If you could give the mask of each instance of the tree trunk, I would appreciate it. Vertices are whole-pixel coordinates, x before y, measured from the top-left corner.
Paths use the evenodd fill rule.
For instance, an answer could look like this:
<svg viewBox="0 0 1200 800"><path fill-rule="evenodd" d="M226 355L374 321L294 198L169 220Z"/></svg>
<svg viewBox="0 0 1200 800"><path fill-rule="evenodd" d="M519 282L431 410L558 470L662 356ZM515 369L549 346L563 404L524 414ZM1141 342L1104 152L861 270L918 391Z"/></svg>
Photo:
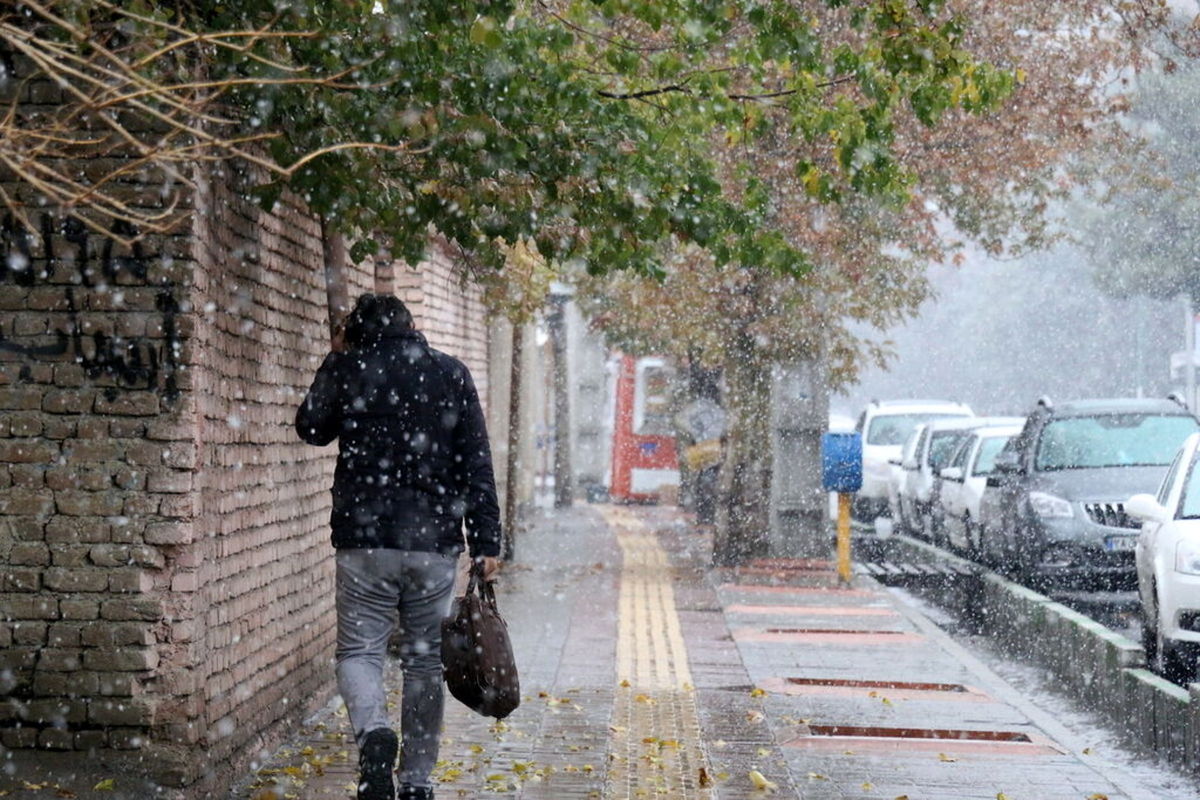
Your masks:
<svg viewBox="0 0 1200 800"><path fill-rule="evenodd" d="M713 563L720 566L735 565L768 554L770 530L771 442L771 366L758 351L750 332L744 331L738 335L724 369L726 392L724 397L727 416L726 444L720 479L720 500L714 544Z"/></svg>
<svg viewBox="0 0 1200 800"><path fill-rule="evenodd" d="M321 218L321 230L330 331L331 339L334 338L350 309L347 284L345 275L346 253L344 238L330 228L326 220Z"/></svg>
<svg viewBox="0 0 1200 800"><path fill-rule="evenodd" d="M511 324L512 332L510 386L508 417L505 509L502 554L502 560L511 560L515 554L515 532L517 527L519 503L518 495L519 489L518 471L519 467L519 451L521 440L521 410L520 401L522 394L524 325L515 322Z"/></svg>

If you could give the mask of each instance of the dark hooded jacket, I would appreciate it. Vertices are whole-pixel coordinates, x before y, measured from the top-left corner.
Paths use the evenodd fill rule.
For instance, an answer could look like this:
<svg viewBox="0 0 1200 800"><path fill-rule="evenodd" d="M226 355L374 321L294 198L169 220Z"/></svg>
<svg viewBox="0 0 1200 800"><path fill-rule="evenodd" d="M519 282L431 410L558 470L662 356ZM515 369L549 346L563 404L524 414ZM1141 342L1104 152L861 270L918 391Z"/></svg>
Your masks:
<svg viewBox="0 0 1200 800"><path fill-rule="evenodd" d="M421 334L395 319L360 331L357 342L345 353L330 353L323 362L296 417L296 428L303 441L323 446L338 438L339 451L333 488L332 541L336 548L387 548L456 554L463 549L462 524L466 521L467 544L473 557L500 555L500 522L489 443L477 392L467 368L460 361L430 347Z"/></svg>

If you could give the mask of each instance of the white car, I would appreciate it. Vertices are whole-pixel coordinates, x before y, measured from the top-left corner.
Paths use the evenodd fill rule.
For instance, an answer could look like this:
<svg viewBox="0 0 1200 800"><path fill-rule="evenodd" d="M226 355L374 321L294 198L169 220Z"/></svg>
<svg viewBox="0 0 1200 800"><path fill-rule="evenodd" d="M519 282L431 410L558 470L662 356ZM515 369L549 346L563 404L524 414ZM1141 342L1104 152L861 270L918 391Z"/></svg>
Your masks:
<svg viewBox="0 0 1200 800"><path fill-rule="evenodd" d="M1200 469L1196 469L1200 434L1192 434L1183 444L1155 496L1144 494L1133 495L1124 505L1124 513L1143 522L1135 552L1138 585L1143 611L1143 642L1150 664L1166 678L1185 684L1195 679L1197 674L1197 658L1200 654Z"/></svg>
<svg viewBox="0 0 1200 800"><path fill-rule="evenodd" d="M888 494L889 513L893 521L894 528L897 533L911 533L913 528L910 520L905 516L900 497L906 479L907 473L903 465L914 460L916 449L924 431L927 423L921 423L914 428L902 448L900 457L888 460L892 468L889 481Z"/></svg>
<svg viewBox="0 0 1200 800"><path fill-rule="evenodd" d="M973 429L984 425L1009 424L1012 420L1005 418L989 418L971 417L934 420L925 425L916 443L912 456L901 463L905 474L900 486L899 499L905 524L911 533L941 543L935 517L933 512L941 481L940 471L949 464L951 458Z"/></svg>
<svg viewBox="0 0 1200 800"><path fill-rule="evenodd" d="M899 401L871 401L859 417L856 427L863 437L863 483L853 502L853 516L856 521L870 524L878 517L889 515L888 490L892 469L891 460L900 458L903 444L918 424L948 417L972 417L974 412L966 405L945 400L903 400Z"/></svg>
<svg viewBox="0 0 1200 800"><path fill-rule="evenodd" d="M980 551L980 505L988 474L992 474L995 458L1011 437L1019 433L1022 428L1020 424L994 427L990 426L974 429L959 447L946 467L941 470L942 483L939 496L939 516L944 536L951 548L973 556Z"/></svg>

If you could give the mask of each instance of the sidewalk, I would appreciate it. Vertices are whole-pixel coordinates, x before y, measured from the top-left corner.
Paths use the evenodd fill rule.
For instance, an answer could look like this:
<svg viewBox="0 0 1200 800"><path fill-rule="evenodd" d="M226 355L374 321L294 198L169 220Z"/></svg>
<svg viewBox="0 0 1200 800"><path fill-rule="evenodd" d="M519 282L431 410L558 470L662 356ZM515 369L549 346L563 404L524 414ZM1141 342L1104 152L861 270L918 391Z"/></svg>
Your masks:
<svg viewBox="0 0 1200 800"><path fill-rule="evenodd" d="M795 797L811 800L969 800L1150 800L1128 777L1110 769L939 630L915 610L865 576L841 589L826 565L787 561L763 562L733 570L707 571L708 540L669 509L585 505L539 518L519 540L517 562L506 566L500 596L522 670L523 704L506 722L495 724L448 700L442 759L436 772L438 800L505 795L524 798L683 798L687 800ZM296 737L238 797L269 800L353 797L356 755L342 716L332 710Z"/></svg>

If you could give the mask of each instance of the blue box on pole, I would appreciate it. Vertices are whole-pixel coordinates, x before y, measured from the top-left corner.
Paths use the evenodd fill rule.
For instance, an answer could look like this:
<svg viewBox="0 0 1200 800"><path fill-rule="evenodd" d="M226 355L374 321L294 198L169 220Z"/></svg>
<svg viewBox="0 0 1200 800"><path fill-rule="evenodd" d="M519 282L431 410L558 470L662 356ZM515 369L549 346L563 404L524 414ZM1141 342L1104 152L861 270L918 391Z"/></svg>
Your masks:
<svg viewBox="0 0 1200 800"><path fill-rule="evenodd" d="M827 432L822 437L822 459L824 488L828 491L843 493L852 493L858 491L862 484L862 439L859 433Z"/></svg>

